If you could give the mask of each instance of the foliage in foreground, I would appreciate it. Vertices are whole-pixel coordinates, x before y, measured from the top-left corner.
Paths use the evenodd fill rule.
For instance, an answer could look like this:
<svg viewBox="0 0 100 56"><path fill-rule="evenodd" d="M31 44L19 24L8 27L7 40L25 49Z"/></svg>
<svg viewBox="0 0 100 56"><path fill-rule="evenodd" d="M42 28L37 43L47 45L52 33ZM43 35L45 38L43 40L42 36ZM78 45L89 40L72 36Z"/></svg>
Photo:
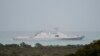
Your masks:
<svg viewBox="0 0 100 56"><path fill-rule="evenodd" d="M85 47L78 49L80 50L77 50L75 54L70 54L65 56L100 56L100 40L96 40L98 41L93 41L93 42L89 44L84 46Z"/></svg>
<svg viewBox="0 0 100 56"><path fill-rule="evenodd" d="M4 44L6 45L0 44L0 56L100 56L100 40L96 40L98 41L93 41L92 43L85 45L73 45L61 46L57 45L53 46L52 45L48 46L44 46L39 43L35 43L37 44L33 47L32 46L25 43L24 42L20 44Z"/></svg>
<svg viewBox="0 0 100 56"><path fill-rule="evenodd" d="M31 46L31 45L25 44L24 42L20 44L4 44L6 45L0 44L0 56L65 56L67 54L71 53L75 53L77 49L84 47L82 46L84 45L73 45L61 46L57 45L53 46L52 45L48 46L44 46L39 43L36 43L34 47Z"/></svg>

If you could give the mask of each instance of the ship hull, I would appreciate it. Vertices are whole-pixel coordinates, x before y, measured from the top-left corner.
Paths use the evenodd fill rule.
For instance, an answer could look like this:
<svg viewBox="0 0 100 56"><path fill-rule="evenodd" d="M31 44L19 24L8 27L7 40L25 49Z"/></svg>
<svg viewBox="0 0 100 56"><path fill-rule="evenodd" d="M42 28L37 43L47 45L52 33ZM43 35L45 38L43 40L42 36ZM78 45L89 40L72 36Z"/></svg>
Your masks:
<svg viewBox="0 0 100 56"><path fill-rule="evenodd" d="M13 38L13 40L81 40L85 37L83 36L79 36L81 37L78 37L74 38L76 37L70 38L56 38L58 37L54 38Z"/></svg>

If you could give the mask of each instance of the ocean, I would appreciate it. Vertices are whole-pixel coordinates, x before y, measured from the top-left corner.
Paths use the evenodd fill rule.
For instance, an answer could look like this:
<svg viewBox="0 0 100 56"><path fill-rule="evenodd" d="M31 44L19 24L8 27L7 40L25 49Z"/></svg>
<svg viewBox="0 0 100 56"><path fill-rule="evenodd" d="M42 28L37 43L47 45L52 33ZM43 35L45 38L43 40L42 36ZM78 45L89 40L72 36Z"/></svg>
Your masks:
<svg viewBox="0 0 100 56"><path fill-rule="evenodd" d="M75 45L82 44L82 45L91 43L93 40L97 40L100 39L100 32L92 32L94 31L88 32L62 32L65 34L69 36L82 35L84 35L86 37L81 40L14 40L12 39L18 36L31 36L37 33L39 31L35 31L29 32L28 31L26 32L22 31L24 32L20 31L13 32L9 31L8 32L6 31L3 32L0 32L0 43L5 44L21 44L19 43L25 42L25 43L33 46L37 43L39 43L43 45Z"/></svg>

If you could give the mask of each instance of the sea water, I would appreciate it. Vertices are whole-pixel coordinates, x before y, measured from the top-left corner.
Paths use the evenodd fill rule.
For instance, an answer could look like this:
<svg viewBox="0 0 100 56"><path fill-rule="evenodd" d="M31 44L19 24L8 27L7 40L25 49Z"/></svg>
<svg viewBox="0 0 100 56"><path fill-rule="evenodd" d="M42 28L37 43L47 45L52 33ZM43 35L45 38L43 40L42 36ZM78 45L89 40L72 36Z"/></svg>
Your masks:
<svg viewBox="0 0 100 56"><path fill-rule="evenodd" d="M5 44L20 44L21 42L25 42L25 43L33 46L37 43L39 43L43 45L70 45L68 44L73 45L81 44L85 45L83 44L88 44L94 40L99 40L100 38L100 32L62 32L68 36L82 35L86 36L81 40L14 40L12 39L18 36L31 36L39 32L37 31L31 31L33 32L26 31L28 32L22 31L24 32L21 31L17 32L19 31L14 32L8 31L9 32L6 31L4 32L0 32L0 43Z"/></svg>

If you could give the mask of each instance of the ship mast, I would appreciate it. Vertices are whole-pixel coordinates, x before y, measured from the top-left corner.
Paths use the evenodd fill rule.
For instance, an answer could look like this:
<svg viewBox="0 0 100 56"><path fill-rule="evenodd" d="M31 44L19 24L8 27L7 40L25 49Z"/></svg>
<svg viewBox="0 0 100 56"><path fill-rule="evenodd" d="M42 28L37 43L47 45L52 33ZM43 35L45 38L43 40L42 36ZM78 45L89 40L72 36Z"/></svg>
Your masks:
<svg viewBox="0 0 100 56"><path fill-rule="evenodd" d="M58 30L57 26L55 29L54 27L55 32L58 33L59 28Z"/></svg>

